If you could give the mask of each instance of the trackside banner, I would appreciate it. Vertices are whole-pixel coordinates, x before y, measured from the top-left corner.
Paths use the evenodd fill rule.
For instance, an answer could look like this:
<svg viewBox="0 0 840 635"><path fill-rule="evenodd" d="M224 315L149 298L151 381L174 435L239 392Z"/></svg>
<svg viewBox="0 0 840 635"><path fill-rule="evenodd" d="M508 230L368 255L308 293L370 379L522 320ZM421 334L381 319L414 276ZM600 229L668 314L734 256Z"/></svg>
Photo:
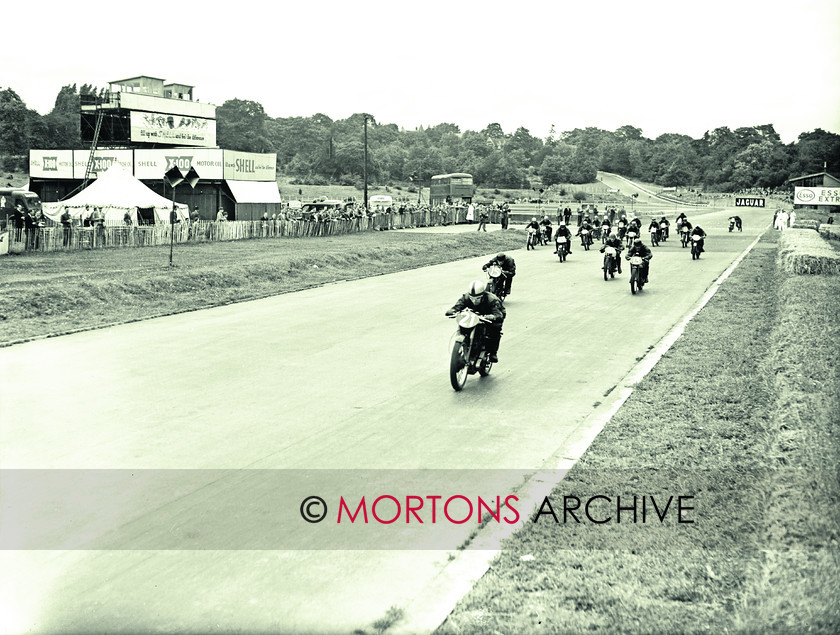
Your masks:
<svg viewBox="0 0 840 635"><path fill-rule="evenodd" d="M216 145L216 120L195 117L132 111L130 115L131 140L136 142L163 143L186 146L212 147Z"/></svg>
<svg viewBox="0 0 840 635"><path fill-rule="evenodd" d="M812 187L808 188L802 187L795 187L794 198L794 203L806 205L840 205L840 187Z"/></svg>
<svg viewBox="0 0 840 635"><path fill-rule="evenodd" d="M735 197L735 207L765 207L765 198L749 197Z"/></svg>

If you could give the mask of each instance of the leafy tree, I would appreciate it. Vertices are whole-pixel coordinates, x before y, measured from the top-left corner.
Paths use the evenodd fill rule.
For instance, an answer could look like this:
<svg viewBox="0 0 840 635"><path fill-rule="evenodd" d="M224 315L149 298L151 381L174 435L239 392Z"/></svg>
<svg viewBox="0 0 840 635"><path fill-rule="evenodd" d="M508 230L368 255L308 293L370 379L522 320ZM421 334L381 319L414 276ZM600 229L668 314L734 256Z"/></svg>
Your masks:
<svg viewBox="0 0 840 635"><path fill-rule="evenodd" d="M268 117L260 103L246 100L233 99L227 101L216 109L217 131L217 141L219 146L235 150L249 152L267 152L271 147L267 126Z"/></svg>
<svg viewBox="0 0 840 635"><path fill-rule="evenodd" d="M10 88L0 91L0 146L6 154L18 155L27 153L31 146L28 126L29 118L26 106L16 92Z"/></svg>
<svg viewBox="0 0 840 635"><path fill-rule="evenodd" d="M504 143L505 135L504 131L499 123L490 123L481 131L484 136L491 141L496 149L500 149Z"/></svg>
<svg viewBox="0 0 840 635"><path fill-rule="evenodd" d="M810 132L801 133L795 146L788 177L794 177L821 172L825 170L832 173L840 173L840 135L817 128Z"/></svg>
<svg viewBox="0 0 840 635"><path fill-rule="evenodd" d="M48 147L62 149L73 149L81 146L80 118L80 98L75 84L62 87L56 97L53 109L42 119L46 129L46 135L48 140L43 147Z"/></svg>

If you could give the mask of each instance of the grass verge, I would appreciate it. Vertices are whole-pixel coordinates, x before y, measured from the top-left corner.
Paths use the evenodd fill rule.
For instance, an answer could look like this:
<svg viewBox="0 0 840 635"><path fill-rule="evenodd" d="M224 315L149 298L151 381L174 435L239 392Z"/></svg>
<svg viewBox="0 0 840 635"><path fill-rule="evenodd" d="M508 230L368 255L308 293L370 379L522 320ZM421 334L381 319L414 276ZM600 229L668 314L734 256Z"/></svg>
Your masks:
<svg viewBox="0 0 840 635"><path fill-rule="evenodd" d="M838 276L794 276L775 269L777 233L769 231L634 392L549 498L560 520L542 514L509 540L489 570L439 628L439 633L495 633L616 631L633 633L740 632L840 632L840 525L838 472L840 420L840 366L836 353L840 324L836 319L840 290ZM575 496L582 500L598 495L610 497L612 505L598 499L591 516L612 521L604 524L563 518L564 497ZM693 495L683 524L671 508L662 523L650 511L651 496L663 507L668 496ZM617 496L623 506L647 496L647 522L617 509Z"/></svg>
<svg viewBox="0 0 840 635"><path fill-rule="evenodd" d="M521 247L525 239L521 230L485 233L375 232L316 239L274 239L178 245L173 256L174 267L169 267L169 247L38 253L5 257L0 268L0 346L32 339L215 306L299 290L331 282L384 274Z"/></svg>

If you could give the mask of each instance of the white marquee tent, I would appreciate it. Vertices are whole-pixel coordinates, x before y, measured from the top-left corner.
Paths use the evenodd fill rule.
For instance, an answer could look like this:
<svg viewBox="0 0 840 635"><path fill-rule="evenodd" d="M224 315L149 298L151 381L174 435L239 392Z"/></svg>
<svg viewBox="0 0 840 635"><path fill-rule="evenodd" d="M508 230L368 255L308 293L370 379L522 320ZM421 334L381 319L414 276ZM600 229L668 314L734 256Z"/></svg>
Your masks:
<svg viewBox="0 0 840 635"><path fill-rule="evenodd" d="M86 219L93 212L95 207L101 207L105 215L106 225L123 225L125 212L129 210L134 224L138 224L138 209L154 209L156 224L168 224L173 205L172 201L157 194L135 177L125 168L118 164L114 164L87 187L75 196L67 200L55 203L44 203L42 206L45 216L58 223L65 208L74 220ZM188 219L189 209L187 205L176 203L176 210L181 221Z"/></svg>

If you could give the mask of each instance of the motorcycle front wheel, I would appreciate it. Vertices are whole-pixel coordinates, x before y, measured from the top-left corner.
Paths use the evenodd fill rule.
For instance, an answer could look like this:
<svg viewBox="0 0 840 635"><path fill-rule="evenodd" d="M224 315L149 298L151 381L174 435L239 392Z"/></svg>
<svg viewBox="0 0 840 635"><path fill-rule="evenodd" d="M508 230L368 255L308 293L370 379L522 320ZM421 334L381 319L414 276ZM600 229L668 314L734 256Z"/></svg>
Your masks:
<svg viewBox="0 0 840 635"><path fill-rule="evenodd" d="M450 379L452 387L456 391L461 391L466 382L468 374L468 365L464 355L463 345L458 341L453 347L451 355L450 366Z"/></svg>

